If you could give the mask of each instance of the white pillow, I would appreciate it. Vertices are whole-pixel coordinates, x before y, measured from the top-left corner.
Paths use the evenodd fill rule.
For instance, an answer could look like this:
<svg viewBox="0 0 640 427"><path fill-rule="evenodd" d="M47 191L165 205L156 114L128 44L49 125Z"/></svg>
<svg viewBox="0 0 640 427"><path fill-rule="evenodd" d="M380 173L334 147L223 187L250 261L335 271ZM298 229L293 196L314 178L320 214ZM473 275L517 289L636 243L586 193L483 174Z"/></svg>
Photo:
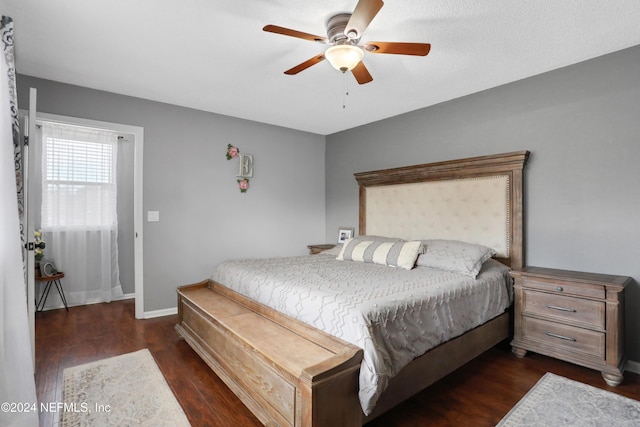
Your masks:
<svg viewBox="0 0 640 427"><path fill-rule="evenodd" d="M419 256L416 263L417 267L428 267L462 274L474 278L476 278L484 262L496 254L495 250L481 245L452 240L426 240L422 242L425 247L425 253Z"/></svg>
<svg viewBox="0 0 640 427"><path fill-rule="evenodd" d="M367 263L371 263L401 268L409 270L413 268L420 252L422 247L422 242L418 241L383 241L365 240L361 238L357 239L349 239L344 243L341 251L336 260L356 261Z"/></svg>

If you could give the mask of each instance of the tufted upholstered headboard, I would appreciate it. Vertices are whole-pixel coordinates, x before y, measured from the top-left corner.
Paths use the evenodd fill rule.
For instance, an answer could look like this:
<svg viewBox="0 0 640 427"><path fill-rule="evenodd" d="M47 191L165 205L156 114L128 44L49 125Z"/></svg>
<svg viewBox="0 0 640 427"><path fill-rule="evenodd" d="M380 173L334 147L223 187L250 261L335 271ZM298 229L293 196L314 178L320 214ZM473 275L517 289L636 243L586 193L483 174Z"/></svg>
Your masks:
<svg viewBox="0 0 640 427"><path fill-rule="evenodd" d="M513 268L524 266L523 209L523 170L529 155L528 151L515 152L360 173L354 174L359 185L360 204L359 233L403 238L409 240L434 239L451 239L480 244L494 248L498 253L496 258Z"/></svg>

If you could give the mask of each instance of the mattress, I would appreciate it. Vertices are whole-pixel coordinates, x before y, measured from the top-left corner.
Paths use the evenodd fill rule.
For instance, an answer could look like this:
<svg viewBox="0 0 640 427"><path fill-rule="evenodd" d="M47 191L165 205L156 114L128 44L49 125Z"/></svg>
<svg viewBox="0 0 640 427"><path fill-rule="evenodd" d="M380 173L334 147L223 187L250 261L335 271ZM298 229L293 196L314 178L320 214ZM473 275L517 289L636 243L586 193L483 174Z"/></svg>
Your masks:
<svg viewBox="0 0 640 427"><path fill-rule="evenodd" d="M360 375L359 399L365 415L369 415L391 378L410 362L430 349L502 314L512 301L512 290L507 267L494 260L486 261L476 280L460 274L422 267L406 270L368 263L335 260L335 256L319 255L230 261L218 266L213 276L213 280L241 294L361 348L364 352Z"/></svg>

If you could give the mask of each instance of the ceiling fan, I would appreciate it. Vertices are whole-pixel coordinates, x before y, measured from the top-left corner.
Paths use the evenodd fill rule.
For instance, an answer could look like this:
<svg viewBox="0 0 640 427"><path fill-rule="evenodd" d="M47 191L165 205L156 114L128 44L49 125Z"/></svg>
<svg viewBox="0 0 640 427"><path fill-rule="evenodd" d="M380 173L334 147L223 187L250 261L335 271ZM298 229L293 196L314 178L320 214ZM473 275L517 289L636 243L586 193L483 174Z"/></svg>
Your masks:
<svg viewBox="0 0 640 427"><path fill-rule="evenodd" d="M363 84L371 82L373 78L362 61L365 52L380 54L393 54L425 56L429 53L431 45L427 43L385 42L368 42L361 45L360 40L362 35L384 4L382 0L360 0L352 14L344 13L333 16L327 21L327 37L319 36L274 25L267 25L262 29L265 31L303 39L330 45L325 52L315 56L286 71L286 75L294 75L326 59L330 62L333 67L344 73L351 71L358 83Z"/></svg>

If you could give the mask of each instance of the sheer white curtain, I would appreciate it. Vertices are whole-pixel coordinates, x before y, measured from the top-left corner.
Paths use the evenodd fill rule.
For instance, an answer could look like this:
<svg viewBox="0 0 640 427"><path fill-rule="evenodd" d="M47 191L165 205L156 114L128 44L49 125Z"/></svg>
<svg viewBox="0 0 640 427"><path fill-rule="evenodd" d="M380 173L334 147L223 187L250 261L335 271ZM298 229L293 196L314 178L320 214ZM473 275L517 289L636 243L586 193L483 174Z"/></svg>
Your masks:
<svg viewBox="0 0 640 427"><path fill-rule="evenodd" d="M123 295L119 278L117 238L117 213L116 209L117 189L116 177L117 133L97 129L44 122L41 130L42 192L41 226L46 244L45 257L53 259L58 270L65 273L63 285L67 302L71 305L108 302ZM56 293L50 293L46 307L61 307L61 301Z"/></svg>

